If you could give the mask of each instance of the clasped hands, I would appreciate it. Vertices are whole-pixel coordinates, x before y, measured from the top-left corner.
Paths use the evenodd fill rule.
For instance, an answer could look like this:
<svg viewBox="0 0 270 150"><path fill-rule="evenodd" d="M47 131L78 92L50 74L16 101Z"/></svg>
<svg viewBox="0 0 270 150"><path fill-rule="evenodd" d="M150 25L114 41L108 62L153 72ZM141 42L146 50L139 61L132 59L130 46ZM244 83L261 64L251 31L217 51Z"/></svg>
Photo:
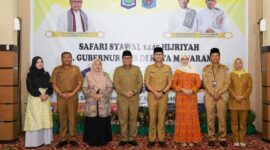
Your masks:
<svg viewBox="0 0 270 150"><path fill-rule="evenodd" d="M195 93L192 91L194 90L190 90L183 88L181 88L180 91L181 93L182 91L185 95L190 96Z"/></svg>
<svg viewBox="0 0 270 150"><path fill-rule="evenodd" d="M101 94L92 94L93 99L96 101L102 100L100 99L103 98L103 95Z"/></svg>
<svg viewBox="0 0 270 150"><path fill-rule="evenodd" d="M238 102L241 102L244 98L244 96L237 96L235 97Z"/></svg>
<svg viewBox="0 0 270 150"><path fill-rule="evenodd" d="M48 94L44 94L39 96L40 97L42 102L46 101L49 97L49 95Z"/></svg>
<svg viewBox="0 0 270 150"><path fill-rule="evenodd" d="M133 91L129 91L124 95L128 98L129 98L133 97L135 93Z"/></svg>
<svg viewBox="0 0 270 150"><path fill-rule="evenodd" d="M74 97L74 94L70 92L71 93L61 93L60 96L67 100L68 99L72 97L73 95Z"/></svg>

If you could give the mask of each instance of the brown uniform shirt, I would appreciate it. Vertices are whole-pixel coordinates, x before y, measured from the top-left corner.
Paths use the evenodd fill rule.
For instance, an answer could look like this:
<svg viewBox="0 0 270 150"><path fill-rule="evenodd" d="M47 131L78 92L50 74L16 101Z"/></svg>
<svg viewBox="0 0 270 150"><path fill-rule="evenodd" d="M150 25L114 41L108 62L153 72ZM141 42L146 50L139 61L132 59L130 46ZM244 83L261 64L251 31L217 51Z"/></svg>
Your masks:
<svg viewBox="0 0 270 150"><path fill-rule="evenodd" d="M213 99L211 95L213 95L216 93L217 93L221 94L221 98L227 102L228 100L228 95L227 90L229 86L230 82L229 71L228 67L222 64L218 64L220 65L216 68L215 69L211 63L203 68L203 74L202 76L203 80L203 84L206 91L205 99ZM213 82L216 82L216 85L214 86L213 87Z"/></svg>
<svg viewBox="0 0 270 150"><path fill-rule="evenodd" d="M229 92L229 102L228 109L233 110L249 110L250 108L250 102L249 98L252 90L252 81L251 77L249 73L238 76L237 74L231 73L230 76L231 82L228 90ZM239 102L236 98L236 96L244 96L244 98L243 100Z"/></svg>
<svg viewBox="0 0 270 150"><path fill-rule="evenodd" d="M71 92L77 87L79 81L81 81L81 83L83 79L81 74L80 71L79 67L78 67L74 65L69 66L71 67L66 68L62 65L55 67L54 69L51 77L50 82L56 84L56 85L62 93L66 93Z"/></svg>
<svg viewBox="0 0 270 150"><path fill-rule="evenodd" d="M124 95L129 91L133 91L136 95L137 96L131 98L139 98L139 94L142 89L143 81L142 74L139 67L134 65L133 65L129 67L120 66L116 68L114 73L113 80L115 89L117 93L118 101L126 97Z"/></svg>
<svg viewBox="0 0 270 150"><path fill-rule="evenodd" d="M144 78L145 82L149 82L149 83L154 90L157 91L161 91L168 85L168 81L171 80L172 80L172 72L171 67L165 64L162 64L161 68L160 66L159 68L156 64L152 64L147 67L145 71L145 76Z"/></svg>

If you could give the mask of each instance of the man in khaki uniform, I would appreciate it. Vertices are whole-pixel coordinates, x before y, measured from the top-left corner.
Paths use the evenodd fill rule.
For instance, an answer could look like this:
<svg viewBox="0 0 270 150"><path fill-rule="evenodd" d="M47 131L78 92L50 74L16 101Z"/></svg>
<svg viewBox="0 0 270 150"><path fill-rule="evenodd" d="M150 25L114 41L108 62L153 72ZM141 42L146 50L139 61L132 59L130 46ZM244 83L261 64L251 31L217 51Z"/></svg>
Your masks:
<svg viewBox="0 0 270 150"><path fill-rule="evenodd" d="M122 57L123 65L116 68L114 73L113 82L114 80L114 85L117 95L118 115L121 128L121 141L119 142L119 146L123 146L127 144L128 143L134 146L138 146L138 144L135 139L137 134L137 118L139 103L139 96L141 89L142 91L143 79L142 74L139 67L134 65L132 65L132 55L130 51L124 51L122 55Z"/></svg>
<svg viewBox="0 0 270 150"><path fill-rule="evenodd" d="M159 145L162 147L166 147L165 138L165 119L167 110L168 96L168 92L171 86L172 80L172 74L171 67L165 64L163 64L164 57L163 50L161 47L156 47L154 50L154 59L155 63L151 65L148 66L145 71L145 84L148 90L148 97L147 97L149 113L150 117L149 134L149 141L148 146L149 148L154 146L155 144L156 136L158 137Z"/></svg>
<svg viewBox="0 0 270 150"><path fill-rule="evenodd" d="M82 76L81 76L79 67L72 65L72 56L70 52L63 52L61 56L62 58L62 65L58 66L54 68L50 82L52 83L53 88L57 94L57 106L59 114L60 120L60 141L57 145L58 149L69 143L67 141L69 137L69 141L72 146L78 146L78 143L76 141L76 137L77 133L76 128L77 110L78 106L78 91L80 90L82 82ZM69 136L67 133L69 129Z"/></svg>
<svg viewBox="0 0 270 150"><path fill-rule="evenodd" d="M219 129L219 137L220 145L224 147L227 147L226 138L226 115L227 109L228 95L227 90L229 86L230 80L229 75L229 71L228 67L224 65L219 63L220 59L220 54L219 49L215 48L212 48L210 54L211 64L208 65L203 68L203 84L206 91L205 95L204 100L207 116L208 133L209 139L208 145L210 146L214 146L215 144L215 126L214 128L216 112L217 112L218 121Z"/></svg>

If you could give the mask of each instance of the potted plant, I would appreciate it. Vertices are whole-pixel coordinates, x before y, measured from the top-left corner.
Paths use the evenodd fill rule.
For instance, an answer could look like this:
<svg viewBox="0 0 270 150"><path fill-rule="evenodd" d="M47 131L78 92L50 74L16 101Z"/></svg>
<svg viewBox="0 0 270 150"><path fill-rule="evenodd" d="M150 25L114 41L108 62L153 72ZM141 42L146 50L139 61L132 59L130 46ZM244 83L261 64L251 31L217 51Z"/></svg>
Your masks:
<svg viewBox="0 0 270 150"><path fill-rule="evenodd" d="M60 131L60 127L59 116L57 112L52 112L53 126L52 131L53 129L53 133L59 133Z"/></svg>

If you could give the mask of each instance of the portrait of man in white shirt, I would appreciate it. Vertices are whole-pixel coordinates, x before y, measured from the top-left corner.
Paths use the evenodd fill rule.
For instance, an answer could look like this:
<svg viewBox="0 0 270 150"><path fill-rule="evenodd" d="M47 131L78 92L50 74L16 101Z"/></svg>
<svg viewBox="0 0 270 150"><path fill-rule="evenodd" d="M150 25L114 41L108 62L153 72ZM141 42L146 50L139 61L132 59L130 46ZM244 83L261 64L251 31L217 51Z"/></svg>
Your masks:
<svg viewBox="0 0 270 150"><path fill-rule="evenodd" d="M178 0L179 6L180 6L177 10L173 11L170 15L169 24L169 32L196 32L197 30L197 15L195 10L187 7L189 0Z"/></svg>
<svg viewBox="0 0 270 150"><path fill-rule="evenodd" d="M94 24L93 22L83 10L81 9L83 1L81 0L69 0L70 2L70 9L69 9L64 13L60 15L57 21L57 31L66 32L94 32L95 30Z"/></svg>
<svg viewBox="0 0 270 150"><path fill-rule="evenodd" d="M205 2L207 6L207 8L203 9L202 10L198 12L198 28L199 32L206 33L216 33L225 32L224 25L225 19L225 15L224 11L216 7L217 0L205 0Z"/></svg>

